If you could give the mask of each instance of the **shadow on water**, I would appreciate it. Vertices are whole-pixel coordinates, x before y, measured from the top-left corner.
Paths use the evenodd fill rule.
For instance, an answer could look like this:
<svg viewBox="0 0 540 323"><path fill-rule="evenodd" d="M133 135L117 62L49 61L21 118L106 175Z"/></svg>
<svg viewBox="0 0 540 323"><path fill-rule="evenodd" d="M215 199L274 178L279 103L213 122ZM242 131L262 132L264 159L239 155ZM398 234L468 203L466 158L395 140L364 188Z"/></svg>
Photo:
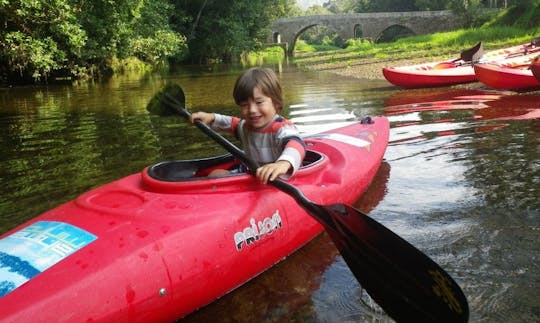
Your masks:
<svg viewBox="0 0 540 323"><path fill-rule="evenodd" d="M286 103L285 116L293 120L303 132L319 131L355 121L367 115L386 115L391 122L391 136L384 163L368 191L354 205L384 224L428 254L456 279L469 299L472 322L538 321L540 314L538 302L540 238L539 111L539 93L522 94L495 92L471 86L422 90L398 90L386 82L341 77L326 73L307 73L290 66L273 65L283 84ZM170 75L128 76L115 78L105 83L0 89L0 137L1 143L0 234L92 188L136 172L159 160L203 157L223 153L222 149L181 118L150 116L145 109L147 102L167 82L176 82L183 87L189 109L237 114L231 93L233 84L242 67L217 65L206 67L180 67ZM187 322L214 320L218 317L224 322L279 321L333 322L391 321L360 288L327 235L322 234L296 253L241 288L185 318Z"/></svg>

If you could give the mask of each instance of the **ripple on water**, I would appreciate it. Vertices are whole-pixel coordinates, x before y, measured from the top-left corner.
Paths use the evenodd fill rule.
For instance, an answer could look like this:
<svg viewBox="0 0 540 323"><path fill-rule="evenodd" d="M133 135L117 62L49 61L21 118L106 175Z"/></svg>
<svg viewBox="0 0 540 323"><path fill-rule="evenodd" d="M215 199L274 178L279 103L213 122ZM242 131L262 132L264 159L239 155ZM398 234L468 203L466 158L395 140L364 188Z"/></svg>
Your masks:
<svg viewBox="0 0 540 323"><path fill-rule="evenodd" d="M362 322L366 321L389 322L393 322L381 308L376 304L353 276L343 259L340 256L337 261L327 268L323 274L320 288L310 296L314 305L315 315L318 322Z"/></svg>

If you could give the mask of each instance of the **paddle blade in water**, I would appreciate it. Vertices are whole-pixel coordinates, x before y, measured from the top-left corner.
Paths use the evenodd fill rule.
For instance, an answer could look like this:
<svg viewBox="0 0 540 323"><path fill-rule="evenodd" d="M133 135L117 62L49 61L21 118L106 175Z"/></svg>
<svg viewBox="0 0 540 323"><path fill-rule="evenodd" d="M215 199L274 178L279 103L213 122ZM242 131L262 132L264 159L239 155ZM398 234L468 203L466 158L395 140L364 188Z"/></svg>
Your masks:
<svg viewBox="0 0 540 323"><path fill-rule="evenodd" d="M170 83L166 85L155 95L152 98L147 105L146 109L151 113L162 116L174 115L178 115L178 109L183 109L185 105L185 98L184 93L182 89L179 85ZM176 108L175 105L180 105Z"/></svg>
<svg viewBox="0 0 540 323"><path fill-rule="evenodd" d="M467 322L469 314L468 303L461 289L453 279L436 263L415 247L376 221L350 206L342 204L323 207L335 223L331 226L325 225L326 230L340 251L345 261L362 286L370 295L388 314L399 322Z"/></svg>

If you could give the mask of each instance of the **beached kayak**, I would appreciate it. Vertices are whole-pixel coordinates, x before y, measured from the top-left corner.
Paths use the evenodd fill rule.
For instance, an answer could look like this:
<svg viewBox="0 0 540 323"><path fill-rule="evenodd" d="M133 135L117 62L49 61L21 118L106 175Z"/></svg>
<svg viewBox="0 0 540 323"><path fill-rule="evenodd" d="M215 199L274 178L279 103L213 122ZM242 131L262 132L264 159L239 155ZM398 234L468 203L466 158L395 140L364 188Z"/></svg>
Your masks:
<svg viewBox="0 0 540 323"><path fill-rule="evenodd" d="M322 227L297 204L292 197L269 185L260 184L252 175L240 173L218 178L204 177L211 168L235 164L233 156L226 155L207 159L160 162L134 174L87 192L72 201L53 209L6 233L0 238L0 317L3 322L169 322L184 316L243 284L275 264L302 246L322 231ZM380 165L388 142L389 124L385 117L374 117L371 123L358 123L334 130L306 137L308 151L304 165L290 181L312 200L320 204L352 203L366 190Z"/></svg>
<svg viewBox="0 0 540 323"><path fill-rule="evenodd" d="M540 52L540 48L536 42L531 42L526 44L490 51L483 53L479 59L466 60L462 59L458 59L395 67L385 67L382 71L385 78L391 83L398 86L406 88L416 88L444 86L463 83L474 82L478 80L471 62L477 63L496 62L513 57L518 57L533 52Z"/></svg>
<svg viewBox="0 0 540 323"><path fill-rule="evenodd" d="M474 69L478 80L489 87L497 89L522 90L526 90L540 87L540 81L536 79L530 67L532 60L539 54L536 53L505 60L498 63L493 63L475 64Z"/></svg>
<svg viewBox="0 0 540 323"><path fill-rule="evenodd" d="M540 83L540 56L538 56L531 64L530 68L533 75Z"/></svg>

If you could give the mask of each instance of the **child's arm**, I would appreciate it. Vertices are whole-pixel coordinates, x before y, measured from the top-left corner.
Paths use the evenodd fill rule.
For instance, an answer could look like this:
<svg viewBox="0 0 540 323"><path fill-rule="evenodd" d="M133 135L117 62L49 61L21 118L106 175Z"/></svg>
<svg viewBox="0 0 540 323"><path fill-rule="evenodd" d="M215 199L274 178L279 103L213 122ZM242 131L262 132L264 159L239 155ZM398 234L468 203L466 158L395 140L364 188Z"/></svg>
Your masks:
<svg viewBox="0 0 540 323"><path fill-rule="evenodd" d="M257 178L263 183L265 184L276 179L278 177L287 174L293 168L290 162L283 160L279 160L273 163L269 163L257 168L256 173Z"/></svg>
<svg viewBox="0 0 540 323"><path fill-rule="evenodd" d="M235 128L238 124L240 120L239 118L223 115L216 113L196 112L191 115L190 120L192 123L196 120L199 120L208 125L214 130L223 131L231 131L234 133Z"/></svg>
<svg viewBox="0 0 540 323"><path fill-rule="evenodd" d="M206 124L208 124L212 123L215 119L215 114L213 113L200 112L196 112L190 115L190 122L193 123L194 123L195 120L199 120L202 122Z"/></svg>
<svg viewBox="0 0 540 323"><path fill-rule="evenodd" d="M285 179L293 175L299 168L305 155L305 144L301 138L297 137L293 137L288 140L282 153L274 163L269 163L262 166L257 169L256 174L259 180L265 184L269 181L273 181L278 177L284 177Z"/></svg>

